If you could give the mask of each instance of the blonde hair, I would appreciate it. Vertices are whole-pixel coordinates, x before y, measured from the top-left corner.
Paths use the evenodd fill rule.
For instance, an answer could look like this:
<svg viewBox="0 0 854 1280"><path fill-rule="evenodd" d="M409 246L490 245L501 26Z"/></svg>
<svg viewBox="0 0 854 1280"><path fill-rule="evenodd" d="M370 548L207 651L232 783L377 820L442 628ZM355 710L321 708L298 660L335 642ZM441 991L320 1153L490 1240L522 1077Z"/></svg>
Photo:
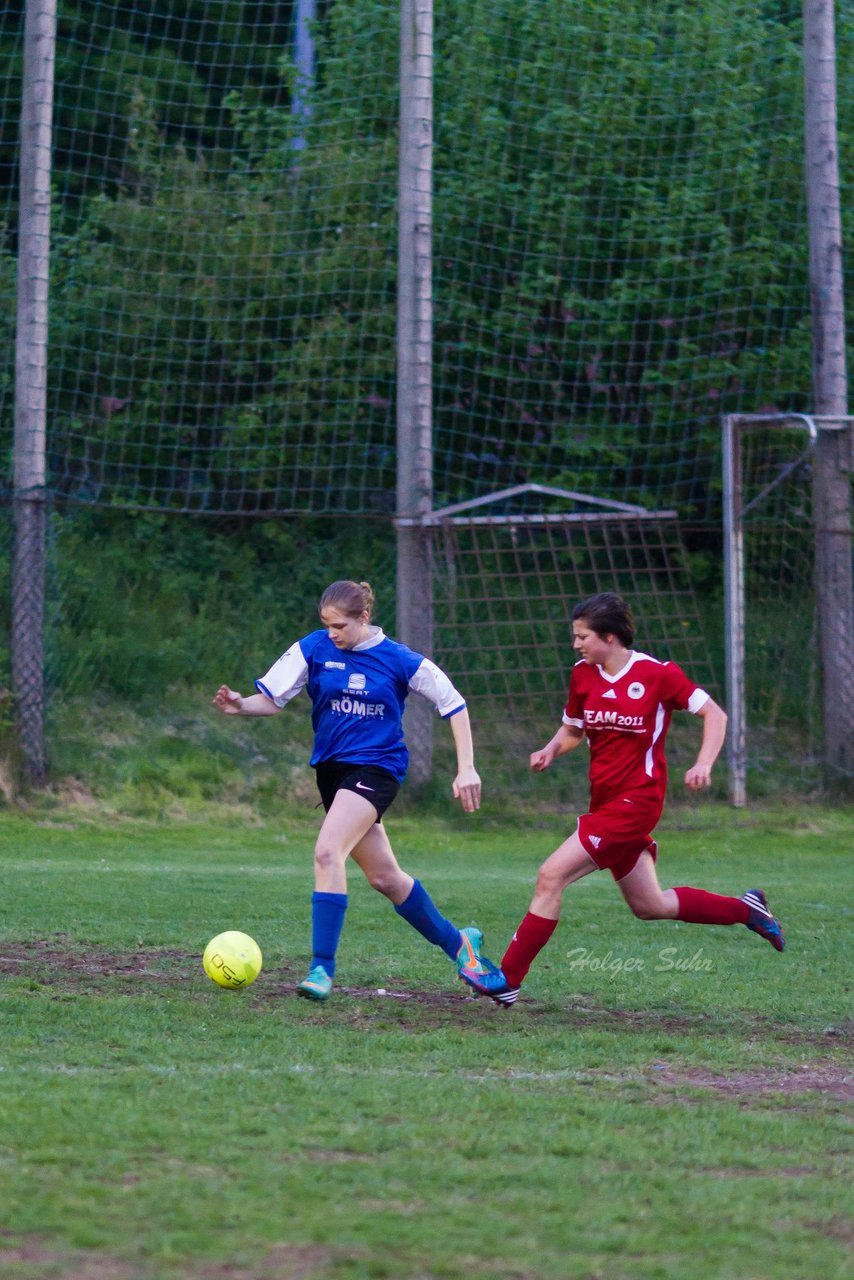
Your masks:
<svg viewBox="0 0 854 1280"><path fill-rule="evenodd" d="M339 580L329 585L323 592L318 605L318 612L330 607L337 609L349 617L358 618L365 612L371 617L374 604L374 594L369 582L357 582L350 580Z"/></svg>

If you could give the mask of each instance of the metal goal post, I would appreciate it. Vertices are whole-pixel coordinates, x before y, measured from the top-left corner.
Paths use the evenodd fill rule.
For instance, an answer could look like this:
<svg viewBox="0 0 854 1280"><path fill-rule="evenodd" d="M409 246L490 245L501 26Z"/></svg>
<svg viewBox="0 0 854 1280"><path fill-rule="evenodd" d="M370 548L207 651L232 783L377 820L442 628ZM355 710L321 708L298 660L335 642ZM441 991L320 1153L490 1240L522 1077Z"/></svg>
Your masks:
<svg viewBox="0 0 854 1280"><path fill-rule="evenodd" d="M729 716L728 759L730 801L739 808L747 804L748 704L752 690L748 686L748 583L765 583L769 630L784 628L798 612L802 666L798 673L779 667L768 673L778 686L805 678L812 649L821 691L803 690L806 700L814 693L822 712L820 755L826 782L850 774L850 741L854 731L854 663L851 656L851 638L854 633L854 601L852 595L850 476L845 474L842 485L850 501L836 503L831 519L817 459L821 446L836 436L840 461L845 459L854 415L754 414L723 416L723 462L725 627L727 709ZM747 565L745 535L760 523L776 531ZM787 570L792 582L792 562L809 591L775 591L775 576ZM771 446L774 432L791 436L791 445L785 454ZM833 576L821 571L829 561L834 567ZM802 476L795 498L792 478ZM754 672L763 657L753 654Z"/></svg>

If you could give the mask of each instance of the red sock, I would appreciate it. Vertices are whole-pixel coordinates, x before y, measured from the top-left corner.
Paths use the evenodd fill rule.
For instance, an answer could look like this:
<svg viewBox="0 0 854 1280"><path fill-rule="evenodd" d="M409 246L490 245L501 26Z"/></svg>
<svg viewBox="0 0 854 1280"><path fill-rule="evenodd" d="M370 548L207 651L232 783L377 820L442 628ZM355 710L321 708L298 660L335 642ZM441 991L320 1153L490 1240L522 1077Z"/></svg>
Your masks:
<svg viewBox="0 0 854 1280"><path fill-rule="evenodd" d="M557 926L557 920L548 919L528 912L521 922L501 962L501 967L509 984L514 987L520 986L528 972L533 960L548 942Z"/></svg>
<svg viewBox="0 0 854 1280"><path fill-rule="evenodd" d="M714 894L706 891L689 887L679 887L674 889L679 903L678 920L691 923L719 925L746 924L749 917L749 907L741 899Z"/></svg>

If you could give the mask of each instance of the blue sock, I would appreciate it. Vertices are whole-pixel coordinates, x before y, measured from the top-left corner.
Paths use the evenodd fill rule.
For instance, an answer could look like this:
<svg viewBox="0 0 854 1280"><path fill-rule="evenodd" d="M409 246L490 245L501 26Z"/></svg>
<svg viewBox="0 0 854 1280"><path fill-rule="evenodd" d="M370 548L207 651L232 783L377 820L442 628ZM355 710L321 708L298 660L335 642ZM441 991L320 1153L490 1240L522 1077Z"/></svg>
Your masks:
<svg viewBox="0 0 854 1280"><path fill-rule="evenodd" d="M315 891L312 897L312 958L311 967L322 966L330 977L335 975L335 957L343 925L348 899L347 894L324 893Z"/></svg>
<svg viewBox="0 0 854 1280"><path fill-rule="evenodd" d="M416 879L409 895L405 901L393 908L398 913L431 943L442 948L449 957L454 961L461 942L460 932L452 923L440 913L420 881Z"/></svg>

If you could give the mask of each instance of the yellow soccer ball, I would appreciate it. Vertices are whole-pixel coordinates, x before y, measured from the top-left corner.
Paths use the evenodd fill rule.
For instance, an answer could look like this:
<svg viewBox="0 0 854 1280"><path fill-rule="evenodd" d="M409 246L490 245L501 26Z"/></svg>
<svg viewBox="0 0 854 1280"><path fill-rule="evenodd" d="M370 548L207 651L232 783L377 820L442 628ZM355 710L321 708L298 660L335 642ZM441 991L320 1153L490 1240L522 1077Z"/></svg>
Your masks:
<svg viewBox="0 0 854 1280"><path fill-rule="evenodd" d="M214 937L206 946L203 957L204 969L209 978L222 987L234 990L243 989L253 982L262 969L262 954L258 945L250 936L239 931L225 931Z"/></svg>

